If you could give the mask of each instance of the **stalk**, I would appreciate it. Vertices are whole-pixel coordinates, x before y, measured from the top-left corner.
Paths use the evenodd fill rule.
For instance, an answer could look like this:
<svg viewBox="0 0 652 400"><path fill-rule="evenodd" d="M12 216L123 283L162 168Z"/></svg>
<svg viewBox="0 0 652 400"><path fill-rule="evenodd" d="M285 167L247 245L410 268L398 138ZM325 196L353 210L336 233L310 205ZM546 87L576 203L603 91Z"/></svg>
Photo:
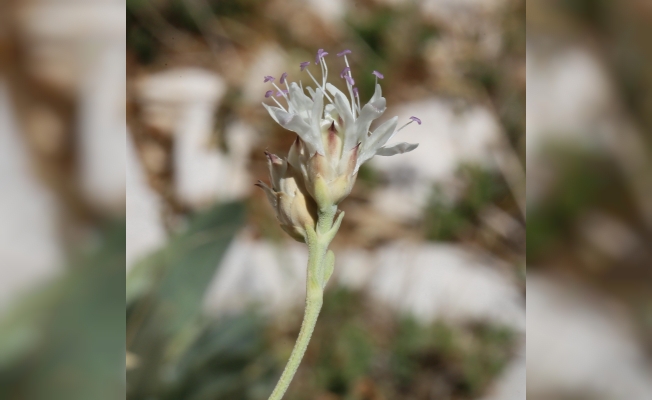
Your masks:
<svg viewBox="0 0 652 400"><path fill-rule="evenodd" d="M328 247L338 229L344 213L339 214L337 221L333 223L336 207L334 206L326 210L320 211L317 226L315 230L311 228L306 229L309 252L308 265L306 303L303 321L298 337L287 364L275 388L268 400L281 400L290 384L306 351L315 327L323 302L323 290L333 271L334 263L334 254Z"/></svg>

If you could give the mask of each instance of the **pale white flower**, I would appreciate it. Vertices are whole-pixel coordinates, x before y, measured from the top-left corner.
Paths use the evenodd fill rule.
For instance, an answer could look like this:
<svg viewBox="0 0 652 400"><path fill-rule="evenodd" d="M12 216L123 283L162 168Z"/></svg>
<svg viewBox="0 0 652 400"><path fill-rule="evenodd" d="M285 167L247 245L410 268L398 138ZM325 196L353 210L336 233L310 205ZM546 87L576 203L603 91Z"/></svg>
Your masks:
<svg viewBox="0 0 652 400"><path fill-rule="evenodd" d="M317 53L315 64L320 66L322 74L321 82L317 80L307 68L310 62L301 63L301 70L307 73L315 85L314 89L310 86L303 87L303 83L289 82L285 72L278 81L287 88L280 89L274 82L274 78L270 76L265 77L265 82L272 82L277 91L269 90L265 96L272 99L278 106L273 106L263 103L272 118L284 128L297 133L298 137L288 157L288 163L303 175L307 190L321 207L327 204L337 204L349 194L360 166L375 155L388 156L413 151L418 144L400 143L386 146L387 142L399 131L412 122L422 123L418 118L412 117L408 123L397 129L397 116L378 126L372 133L369 129L372 123L386 111L386 100L383 96L378 80L384 78L381 73L374 71L376 78L375 92L368 102L362 106L346 55L350 53L348 49L337 55L343 56L346 66L339 75L346 83L348 96L327 81L328 75L328 68L324 58L328 53L321 49ZM285 101L285 107L276 98L281 96Z"/></svg>

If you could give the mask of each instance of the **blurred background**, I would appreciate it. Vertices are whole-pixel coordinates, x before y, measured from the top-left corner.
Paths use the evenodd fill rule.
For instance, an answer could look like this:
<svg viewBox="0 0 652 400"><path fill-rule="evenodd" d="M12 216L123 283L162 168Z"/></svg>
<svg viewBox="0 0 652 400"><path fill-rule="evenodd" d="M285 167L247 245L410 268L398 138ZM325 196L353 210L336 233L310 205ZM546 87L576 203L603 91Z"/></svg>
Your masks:
<svg viewBox="0 0 652 400"><path fill-rule="evenodd" d="M125 5L118 1L7 1L0 2L0 399L116 399L122 397L125 389L124 336L125 195L126 191L125 159L125 86L126 80Z"/></svg>
<svg viewBox="0 0 652 400"><path fill-rule="evenodd" d="M261 105L270 86L262 77L287 72L291 81L310 80L298 67L324 47L334 83L343 87L336 74L346 65L335 53L351 48L349 60L364 103L373 94L373 69L384 73L383 92L390 106L381 122L395 115L406 122L412 114L424 121L402 130L397 140L420 143L419 148L406 156L380 157L363 166L353 193L341 205L347 216L333 245L337 270L326 291L324 308L306 355L286 399L523 399L525 395L525 46L525 4L521 1L319 1L131 0L127 2L127 117L129 129L127 148L127 397L131 399L267 399L284 367L298 333L303 313L307 249L284 234L263 192L252 185L259 179L269 180L264 150L285 156L296 135L279 127Z"/></svg>
<svg viewBox="0 0 652 400"><path fill-rule="evenodd" d="M645 0L306 0L127 0L5 0L0 17L0 399L116 399L183 399L267 399L290 354L302 319L307 251L282 231L256 180L268 180L264 149L284 156L295 136L276 125L260 104L268 87L262 76L288 72L291 81L302 79L298 66L324 47L332 72L344 67L334 53L351 48L350 62L363 102L373 93L373 69L386 75L381 84L389 106L385 118L419 116L424 123L403 129L398 140L421 144L412 154L375 158L361 169L354 191L340 206L348 214L334 244L336 267L314 337L286 398L331 400L458 399L504 400L651 399L652 395L652 274L651 270L652 182L649 178L652 124L651 3Z"/></svg>
<svg viewBox="0 0 652 400"><path fill-rule="evenodd" d="M527 147L527 292L527 398L536 399L652 399L652 371L650 367L652 352L652 181L651 177L652 123L652 24L652 2L646 1L533 0L527 2Z"/></svg>

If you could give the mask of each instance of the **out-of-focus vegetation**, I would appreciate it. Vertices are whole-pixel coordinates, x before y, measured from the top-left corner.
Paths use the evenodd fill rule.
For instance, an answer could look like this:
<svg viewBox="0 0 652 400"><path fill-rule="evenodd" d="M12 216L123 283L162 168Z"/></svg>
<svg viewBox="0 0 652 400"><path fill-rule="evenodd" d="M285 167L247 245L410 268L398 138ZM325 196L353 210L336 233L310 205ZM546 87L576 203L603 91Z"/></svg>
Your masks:
<svg viewBox="0 0 652 400"><path fill-rule="evenodd" d="M124 394L123 376L120 372L124 370L124 304L125 226L122 221L106 222L96 234L97 246L90 251L78 255L68 268L65 274L38 292L21 300L0 322L0 399L50 399L54 400L115 399Z"/></svg>
<svg viewBox="0 0 652 400"><path fill-rule="evenodd" d="M465 234L472 234L481 222L480 214L487 206L512 201L508 188L501 175L492 173L474 165L461 165L456 174L459 181L459 185L462 186L461 195L454 199L448 198L441 184L435 185L430 201L426 210L426 234L428 239L438 241L458 240L464 238Z"/></svg>
<svg viewBox="0 0 652 400"><path fill-rule="evenodd" d="M484 325L468 326L453 326L442 323L425 326L410 318L383 314L360 293L341 288L328 292L321 318L313 339L315 343L306 355L305 366L297 377L296 385L288 391L288 399L305 399L314 398L314 394L333 394L345 399L370 399L385 398L400 399L451 398L478 398L511 358L515 340L513 334L507 329Z"/></svg>
<svg viewBox="0 0 652 400"><path fill-rule="evenodd" d="M321 47L333 53L348 47L362 99L374 92L373 69L384 72L383 91L390 105L437 96L453 104L461 115L470 106L480 105L492 111L506 133L504 145L524 164L525 46L524 1L510 0L488 13L469 14L464 22L425 16L419 2L350 1L342 18L331 23L317 16L317 10L302 2L245 0L163 1L128 0L127 9L128 74L132 84L138 77L176 67L198 66L218 73L228 86L216 113L215 140L208 145L229 151L223 136L230 121L245 120L264 136L252 153L251 168L253 177L267 176L263 149L284 155L294 138L268 119L258 101L247 100L248 78L246 71L262 48L269 46L283 52L291 75ZM370 301L365 293L335 287L325 293L325 304L307 354L287 395L287 399L476 399L486 393L515 352L519 339L510 329L484 324L419 323L410 317L397 315ZM127 374L128 396L132 400L154 397L166 399L266 399L289 356L300 325L300 310L280 319L265 317L255 309L213 320L187 308L181 323L174 303L189 304L181 292L193 292L193 302L205 292L205 280L186 281L182 275L195 268L193 259L180 256L178 265L170 266L173 278L167 278L162 265L173 254L187 251L176 238L168 247L134 268L128 279L128 350L137 360ZM457 242L482 247L521 266L524 258L523 217L514 196L523 195L523 187L510 187L501 173L471 163L460 166L453 181L461 189L454 197L437 195L446 184L434 185L432 199L418 221L392 221L368 206L374 191L388 183L383 175L368 165L362 166L354 192L342 206L348 214L336 243L372 248L406 236L416 240ZM172 194L172 139L144 123L133 83L128 109L131 128L137 143L156 142L166 156L165 169L148 172L149 180L169 205L165 210L169 221L186 212ZM283 236L261 193L255 193L248 202L246 224L256 235L278 243ZM487 210L505 216L521 228L504 237L487 227ZM179 286L168 306L152 283L160 279L170 282L166 290ZM360 234L359 228L371 222L382 225L373 235ZM495 54L484 36L498 33Z"/></svg>
<svg viewBox="0 0 652 400"><path fill-rule="evenodd" d="M652 253L649 245L652 235L649 176L652 169L652 71L648 66L652 59L652 42L650 34L652 7L645 1L535 0L528 2L527 21L532 42L552 55L570 48L586 48L604 69L612 98L600 99L610 108L595 116L596 127L579 127L589 132L568 131L562 136L575 137L583 134L593 145L574 144L570 141L552 141L542 148L538 156L543 162L536 165L532 175L535 191L544 193L528 210L527 237L527 260L533 270L569 276L626 305L648 348L652 345L652 328L650 314L652 307Z"/></svg>

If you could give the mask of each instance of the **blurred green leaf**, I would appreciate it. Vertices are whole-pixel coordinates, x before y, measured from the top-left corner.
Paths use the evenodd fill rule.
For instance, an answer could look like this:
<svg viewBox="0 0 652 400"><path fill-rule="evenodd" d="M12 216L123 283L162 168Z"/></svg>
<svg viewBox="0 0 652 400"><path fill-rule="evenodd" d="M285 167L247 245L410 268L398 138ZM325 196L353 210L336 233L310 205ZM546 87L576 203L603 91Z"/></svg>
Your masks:
<svg viewBox="0 0 652 400"><path fill-rule="evenodd" d="M128 350L134 353L143 363L129 375L129 390L134 399L152 395L161 389L161 375L167 370L174 370L174 366L201 333L203 328L200 316L201 304L207 288L233 238L244 222L244 205L240 203L218 204L211 209L191 217L187 230L170 239L166 247L134 267L127 279L128 313ZM174 385L177 378L167 378L167 385Z"/></svg>
<svg viewBox="0 0 652 400"><path fill-rule="evenodd" d="M0 326L0 399L41 399L56 400L117 399L124 395L124 384L122 376L124 369L124 333L125 329L124 308L125 224L123 220L106 224L98 233L99 247L88 254L83 255L58 279L26 297Z"/></svg>

